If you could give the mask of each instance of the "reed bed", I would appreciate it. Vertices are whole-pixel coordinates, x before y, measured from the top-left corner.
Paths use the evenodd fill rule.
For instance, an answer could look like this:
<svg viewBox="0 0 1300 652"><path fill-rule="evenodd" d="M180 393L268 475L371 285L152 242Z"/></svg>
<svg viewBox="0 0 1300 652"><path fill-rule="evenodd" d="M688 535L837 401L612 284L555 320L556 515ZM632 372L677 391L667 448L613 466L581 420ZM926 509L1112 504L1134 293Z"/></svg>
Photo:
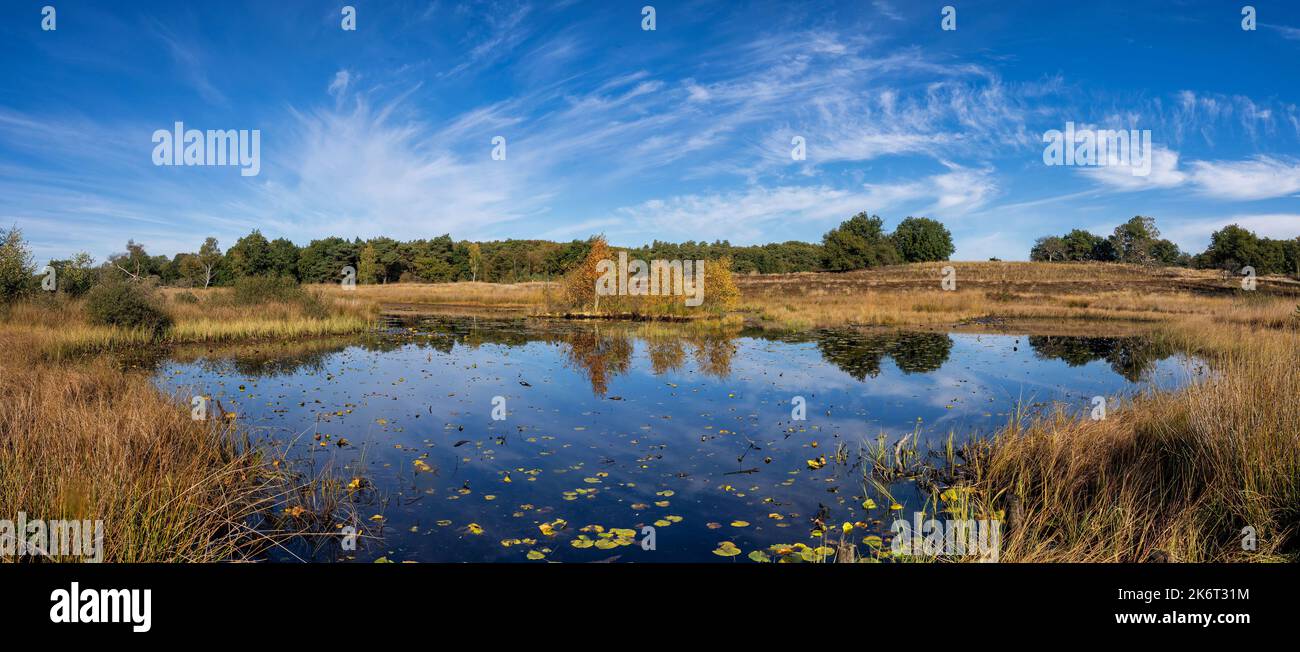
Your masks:
<svg viewBox="0 0 1300 652"><path fill-rule="evenodd" d="M1173 393L1154 392L1137 398L1104 421L1091 421L1058 412L1023 423L1012 423L992 440L970 444L965 451L969 487L989 511L998 510L1009 520L1003 539L1002 561L1055 562L1117 562L1180 561L1185 562L1294 561L1300 558L1300 402L1300 334L1294 329L1271 332L1193 322L1170 328L1167 336L1216 361L1217 376ZM1247 545L1247 526L1256 534L1254 549Z"/></svg>
<svg viewBox="0 0 1300 652"><path fill-rule="evenodd" d="M88 360L74 367L19 360L30 348L8 348L0 383L0 479L0 512L11 518L24 511L31 519L103 520L103 561L116 562L200 562L248 558L278 543L284 537L253 528L297 480L242 437L235 422L222 419L193 421L188 405L160 394L144 375L125 373L107 359Z"/></svg>

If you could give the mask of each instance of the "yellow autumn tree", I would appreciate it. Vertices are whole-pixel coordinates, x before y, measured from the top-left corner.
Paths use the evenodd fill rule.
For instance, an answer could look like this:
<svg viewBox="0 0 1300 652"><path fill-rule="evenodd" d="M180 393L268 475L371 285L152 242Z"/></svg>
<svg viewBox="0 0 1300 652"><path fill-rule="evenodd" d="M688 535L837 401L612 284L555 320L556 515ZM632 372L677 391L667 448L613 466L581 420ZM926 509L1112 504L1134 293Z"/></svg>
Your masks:
<svg viewBox="0 0 1300 652"><path fill-rule="evenodd" d="M614 253L603 236L594 236L590 241L591 245L590 250L581 264L567 273L561 281L561 293L569 308L599 310L601 297L596 294L596 284L601 275L596 266L603 260L613 260Z"/></svg>

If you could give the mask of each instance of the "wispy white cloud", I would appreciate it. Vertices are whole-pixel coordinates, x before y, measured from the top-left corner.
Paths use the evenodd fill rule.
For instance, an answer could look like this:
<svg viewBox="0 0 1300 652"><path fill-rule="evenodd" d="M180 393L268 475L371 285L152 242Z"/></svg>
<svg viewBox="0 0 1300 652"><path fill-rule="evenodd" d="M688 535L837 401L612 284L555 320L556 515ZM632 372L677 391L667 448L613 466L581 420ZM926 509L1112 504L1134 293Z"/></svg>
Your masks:
<svg viewBox="0 0 1300 652"><path fill-rule="evenodd" d="M1263 156L1259 156L1252 159L1236 161L1196 161L1191 163L1191 178L1201 193L1212 197L1233 200L1256 200L1288 196L1300 193L1300 161Z"/></svg>
<svg viewBox="0 0 1300 652"><path fill-rule="evenodd" d="M1300 28L1283 25L1261 24L1262 26L1277 32L1284 38L1290 40L1300 40Z"/></svg>
<svg viewBox="0 0 1300 652"><path fill-rule="evenodd" d="M349 87L354 80L353 74L348 69L339 69L331 81L327 89L329 94L334 96L339 99L348 91Z"/></svg>
<svg viewBox="0 0 1300 652"><path fill-rule="evenodd" d="M1300 194L1300 163L1293 159L1262 156L1241 160L1191 161L1185 171L1179 164L1179 153L1159 146L1153 148L1150 174L1146 176L1134 176L1131 165L1117 165L1079 168L1080 172L1105 186L1122 191L1134 191L1177 188L1191 185L1198 194L1217 199L1237 201L1262 200Z"/></svg>
<svg viewBox="0 0 1300 652"><path fill-rule="evenodd" d="M950 164L950 171L913 181L868 184L858 187L836 187L825 185L750 186L742 191L677 195L647 201L614 210L617 219L601 225L610 227L609 234L623 237L625 241L648 241L655 238L706 239L728 239L735 243L755 242L775 224L802 223L818 234L857 212L904 213L945 218L958 217L985 205L998 192L992 169L968 169Z"/></svg>
<svg viewBox="0 0 1300 652"><path fill-rule="evenodd" d="M1179 153L1162 146L1154 146L1147 154L1151 160L1149 174L1142 176L1134 173L1134 166L1128 163L1118 163L1097 167L1078 167L1079 172L1097 182L1121 191L1132 191L1173 188L1182 185L1188 178L1187 174L1179 169Z"/></svg>
<svg viewBox="0 0 1300 652"><path fill-rule="evenodd" d="M222 106L229 106L229 100L209 79L208 70L210 66L203 51L197 44L197 39L179 36L161 22L151 21L150 25L151 33L165 44L178 71L199 94L204 101Z"/></svg>

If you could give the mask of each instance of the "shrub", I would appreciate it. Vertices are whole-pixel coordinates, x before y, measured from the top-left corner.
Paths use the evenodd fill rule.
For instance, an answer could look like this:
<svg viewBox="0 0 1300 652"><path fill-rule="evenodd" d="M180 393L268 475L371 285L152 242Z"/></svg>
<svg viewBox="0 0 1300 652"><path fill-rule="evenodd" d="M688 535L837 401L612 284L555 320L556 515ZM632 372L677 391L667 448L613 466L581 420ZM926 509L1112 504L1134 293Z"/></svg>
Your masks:
<svg viewBox="0 0 1300 652"><path fill-rule="evenodd" d="M197 304L199 301L198 297L191 292L185 291L174 295L172 299L178 303L189 304Z"/></svg>
<svg viewBox="0 0 1300 652"><path fill-rule="evenodd" d="M309 318L327 318L330 313L328 305L318 294L306 291L294 278L287 276L273 276L265 275L238 278L233 285L232 292L225 300L235 305L245 306L272 303L297 304Z"/></svg>
<svg viewBox="0 0 1300 652"><path fill-rule="evenodd" d="M160 306L154 295L138 284L122 281L117 281L97 285L88 292L86 307L88 318L94 323L145 330L157 336L162 334L171 324L171 318Z"/></svg>
<svg viewBox="0 0 1300 652"><path fill-rule="evenodd" d="M239 305L253 305L271 302L301 302L307 300L309 295L293 278L272 276L246 276L236 280L233 286L232 301Z"/></svg>
<svg viewBox="0 0 1300 652"><path fill-rule="evenodd" d="M20 229L14 227L0 233L0 303L7 303L32 292L33 282L32 276L34 272L30 250L23 239Z"/></svg>

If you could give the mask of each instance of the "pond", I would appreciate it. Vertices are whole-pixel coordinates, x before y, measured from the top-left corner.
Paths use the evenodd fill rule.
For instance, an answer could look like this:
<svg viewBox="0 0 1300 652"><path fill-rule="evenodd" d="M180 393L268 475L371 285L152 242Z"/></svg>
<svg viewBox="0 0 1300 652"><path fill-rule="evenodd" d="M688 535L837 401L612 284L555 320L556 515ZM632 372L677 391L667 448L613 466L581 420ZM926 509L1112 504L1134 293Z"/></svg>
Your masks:
<svg viewBox="0 0 1300 652"><path fill-rule="evenodd" d="M888 536L891 502L910 508L921 499L915 488L899 487L882 496L864 483L862 453L881 436L888 447L910 434L923 448L992 434L1020 412L1062 407L1087 419L1095 396L1118 398L1151 389L1173 389L1208 373L1201 362L1171 353L1143 337L1076 337L966 333L821 331L777 334L738 327L467 318L422 318L392 323L384 332L360 338L177 352L155 366L155 382L168 393L209 395L222 414L232 411L257 439L273 442L294 460L364 479L358 524L367 535L353 551L333 542L275 551L271 558L347 561L719 562L727 541L743 552L799 542L816 547L822 524L867 523L855 536Z"/></svg>

